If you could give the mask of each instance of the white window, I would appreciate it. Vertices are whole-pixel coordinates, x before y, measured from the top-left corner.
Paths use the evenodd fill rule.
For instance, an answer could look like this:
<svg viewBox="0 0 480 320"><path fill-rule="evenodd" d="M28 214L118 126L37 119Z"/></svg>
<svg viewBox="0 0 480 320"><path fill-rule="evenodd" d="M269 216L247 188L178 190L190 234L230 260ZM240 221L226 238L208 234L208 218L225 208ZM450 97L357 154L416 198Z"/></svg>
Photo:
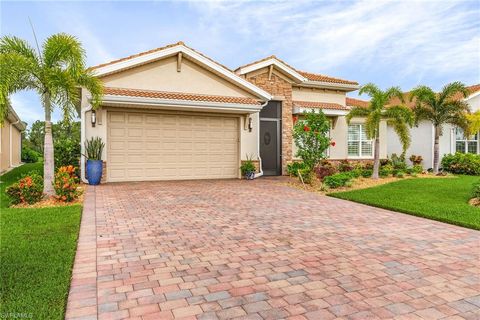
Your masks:
<svg viewBox="0 0 480 320"><path fill-rule="evenodd" d="M364 124L351 124L348 128L348 157L354 157L369 158L373 156L373 141L368 139L365 128Z"/></svg>
<svg viewBox="0 0 480 320"><path fill-rule="evenodd" d="M479 135L478 133L469 137L466 137L462 129L458 128L456 128L455 133L455 145L456 149L455 150L456 152L467 153L471 153L475 154L479 153Z"/></svg>

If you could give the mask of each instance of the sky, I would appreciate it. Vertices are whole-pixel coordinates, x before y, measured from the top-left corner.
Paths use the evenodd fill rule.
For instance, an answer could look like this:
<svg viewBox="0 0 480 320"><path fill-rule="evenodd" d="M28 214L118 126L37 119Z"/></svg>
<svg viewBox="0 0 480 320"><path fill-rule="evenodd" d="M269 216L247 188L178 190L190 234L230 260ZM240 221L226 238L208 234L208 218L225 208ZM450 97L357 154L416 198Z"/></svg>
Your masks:
<svg viewBox="0 0 480 320"><path fill-rule="evenodd" d="M40 43L54 33L64 32L77 36L87 52L87 64L91 66L144 51L181 41L232 69L273 54L298 69L357 81L361 84L372 82L383 88L399 86L406 91L420 84L427 85L437 90L451 81L461 81L468 85L480 83L480 0L466 1L225 1L206 2L194 1L114 1L14 2L0 0L0 34L17 36L35 44L28 18L32 21ZM39 97L33 92L19 92L11 97L13 106L21 118L29 124L44 117ZM53 120L57 120L62 116L56 111ZM356 97L359 92L353 92L349 96Z"/></svg>

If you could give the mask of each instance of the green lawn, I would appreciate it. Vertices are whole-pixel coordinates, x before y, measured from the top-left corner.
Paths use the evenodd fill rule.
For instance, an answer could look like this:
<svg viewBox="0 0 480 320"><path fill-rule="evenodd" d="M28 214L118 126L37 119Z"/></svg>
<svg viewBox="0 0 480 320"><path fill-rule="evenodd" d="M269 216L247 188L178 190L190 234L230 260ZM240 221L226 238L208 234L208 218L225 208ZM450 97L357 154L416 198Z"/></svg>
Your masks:
<svg viewBox="0 0 480 320"><path fill-rule="evenodd" d="M476 208L468 204L472 188L472 184L480 179L479 177L469 176L458 176L451 178L426 178L408 179L395 182L370 188L328 194L331 196L392 210L436 220L470 228L480 230L480 208Z"/></svg>
<svg viewBox="0 0 480 320"><path fill-rule="evenodd" d="M63 319L68 293L79 228L81 213L81 206L77 205L63 207L34 209L22 209L8 208L8 199L4 192L6 187L16 181L21 174L34 170L41 173L42 169L42 163L26 164L7 173L0 177L0 231L0 315L15 318L21 317L31 319Z"/></svg>

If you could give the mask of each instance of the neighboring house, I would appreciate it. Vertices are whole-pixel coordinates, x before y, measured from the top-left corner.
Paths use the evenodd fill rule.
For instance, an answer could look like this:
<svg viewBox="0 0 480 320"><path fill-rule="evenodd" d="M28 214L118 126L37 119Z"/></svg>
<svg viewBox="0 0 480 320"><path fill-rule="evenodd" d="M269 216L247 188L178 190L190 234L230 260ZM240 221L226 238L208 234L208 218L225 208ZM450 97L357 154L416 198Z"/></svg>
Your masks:
<svg viewBox="0 0 480 320"><path fill-rule="evenodd" d="M405 155L407 159L412 155L421 155L423 159L422 165L426 168L433 168L433 162L434 129L432 123L428 121L421 121L418 125L410 129L411 139L411 144ZM469 153L480 154L480 132L470 137L465 137L462 130L451 125L445 125L440 139L440 158L447 154L459 152L463 153L467 152ZM402 149L401 144L397 135L391 126L388 126L387 131L387 142L388 140L387 151L389 157L394 153L398 155L402 153ZM470 94L465 100L470 106L471 112L480 111L480 84L468 87ZM357 106L361 103L368 105L368 101L353 99L357 101ZM408 93L406 93L406 102L411 108L415 105L408 101Z"/></svg>
<svg viewBox="0 0 480 320"><path fill-rule="evenodd" d="M22 131L24 131L26 127L25 123L21 121L17 114L15 112L9 105L7 117L0 128L0 172L8 171L8 170L21 164Z"/></svg>
<svg viewBox="0 0 480 320"><path fill-rule="evenodd" d="M480 154L479 134L466 138L463 133L462 130L451 125L444 125L440 139L440 160L446 154L460 152L464 153L466 152ZM422 121L415 127L411 128L411 134L412 140L410 148L406 152L407 160L412 154L417 155L421 155L423 159L422 165L426 168L433 168L433 162L434 129L432 123L427 121ZM469 86L470 95L464 99L470 106L472 113L480 109L480 85ZM393 153L401 154L402 150L399 140L392 128L388 127L388 154L391 155Z"/></svg>
<svg viewBox="0 0 480 320"><path fill-rule="evenodd" d="M350 81L299 71L272 56L239 68L234 72L180 42L97 66L91 68L105 85L102 108L93 113L91 109L88 92L83 89L81 102L82 146L85 140L95 136L101 137L106 145L103 155L105 163L104 180L108 182L125 181L224 178L238 178L241 161L251 157L258 160L259 174L279 175L286 173L286 165L294 160L295 153L292 136L293 118L311 109L322 109L332 121L331 137L337 144L328 151L331 159L373 159L372 142L366 140L362 130L362 119L354 119L349 127L344 119L349 109L346 99L346 93L358 89L358 83ZM386 157L386 124L382 125L381 138L382 157ZM82 156L82 168L86 160ZM82 169L82 178L86 175Z"/></svg>

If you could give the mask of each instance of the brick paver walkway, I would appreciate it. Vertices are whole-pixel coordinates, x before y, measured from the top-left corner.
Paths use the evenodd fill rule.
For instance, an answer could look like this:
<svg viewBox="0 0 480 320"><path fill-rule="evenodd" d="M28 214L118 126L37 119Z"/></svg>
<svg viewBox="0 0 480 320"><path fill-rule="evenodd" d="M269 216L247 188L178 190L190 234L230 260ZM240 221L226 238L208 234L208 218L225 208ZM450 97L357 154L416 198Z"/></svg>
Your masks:
<svg viewBox="0 0 480 320"><path fill-rule="evenodd" d="M478 319L480 306L479 256L480 232L318 195L291 188L266 178L253 181L200 181L111 184L88 189L67 310L67 319L233 319L439 319Z"/></svg>

